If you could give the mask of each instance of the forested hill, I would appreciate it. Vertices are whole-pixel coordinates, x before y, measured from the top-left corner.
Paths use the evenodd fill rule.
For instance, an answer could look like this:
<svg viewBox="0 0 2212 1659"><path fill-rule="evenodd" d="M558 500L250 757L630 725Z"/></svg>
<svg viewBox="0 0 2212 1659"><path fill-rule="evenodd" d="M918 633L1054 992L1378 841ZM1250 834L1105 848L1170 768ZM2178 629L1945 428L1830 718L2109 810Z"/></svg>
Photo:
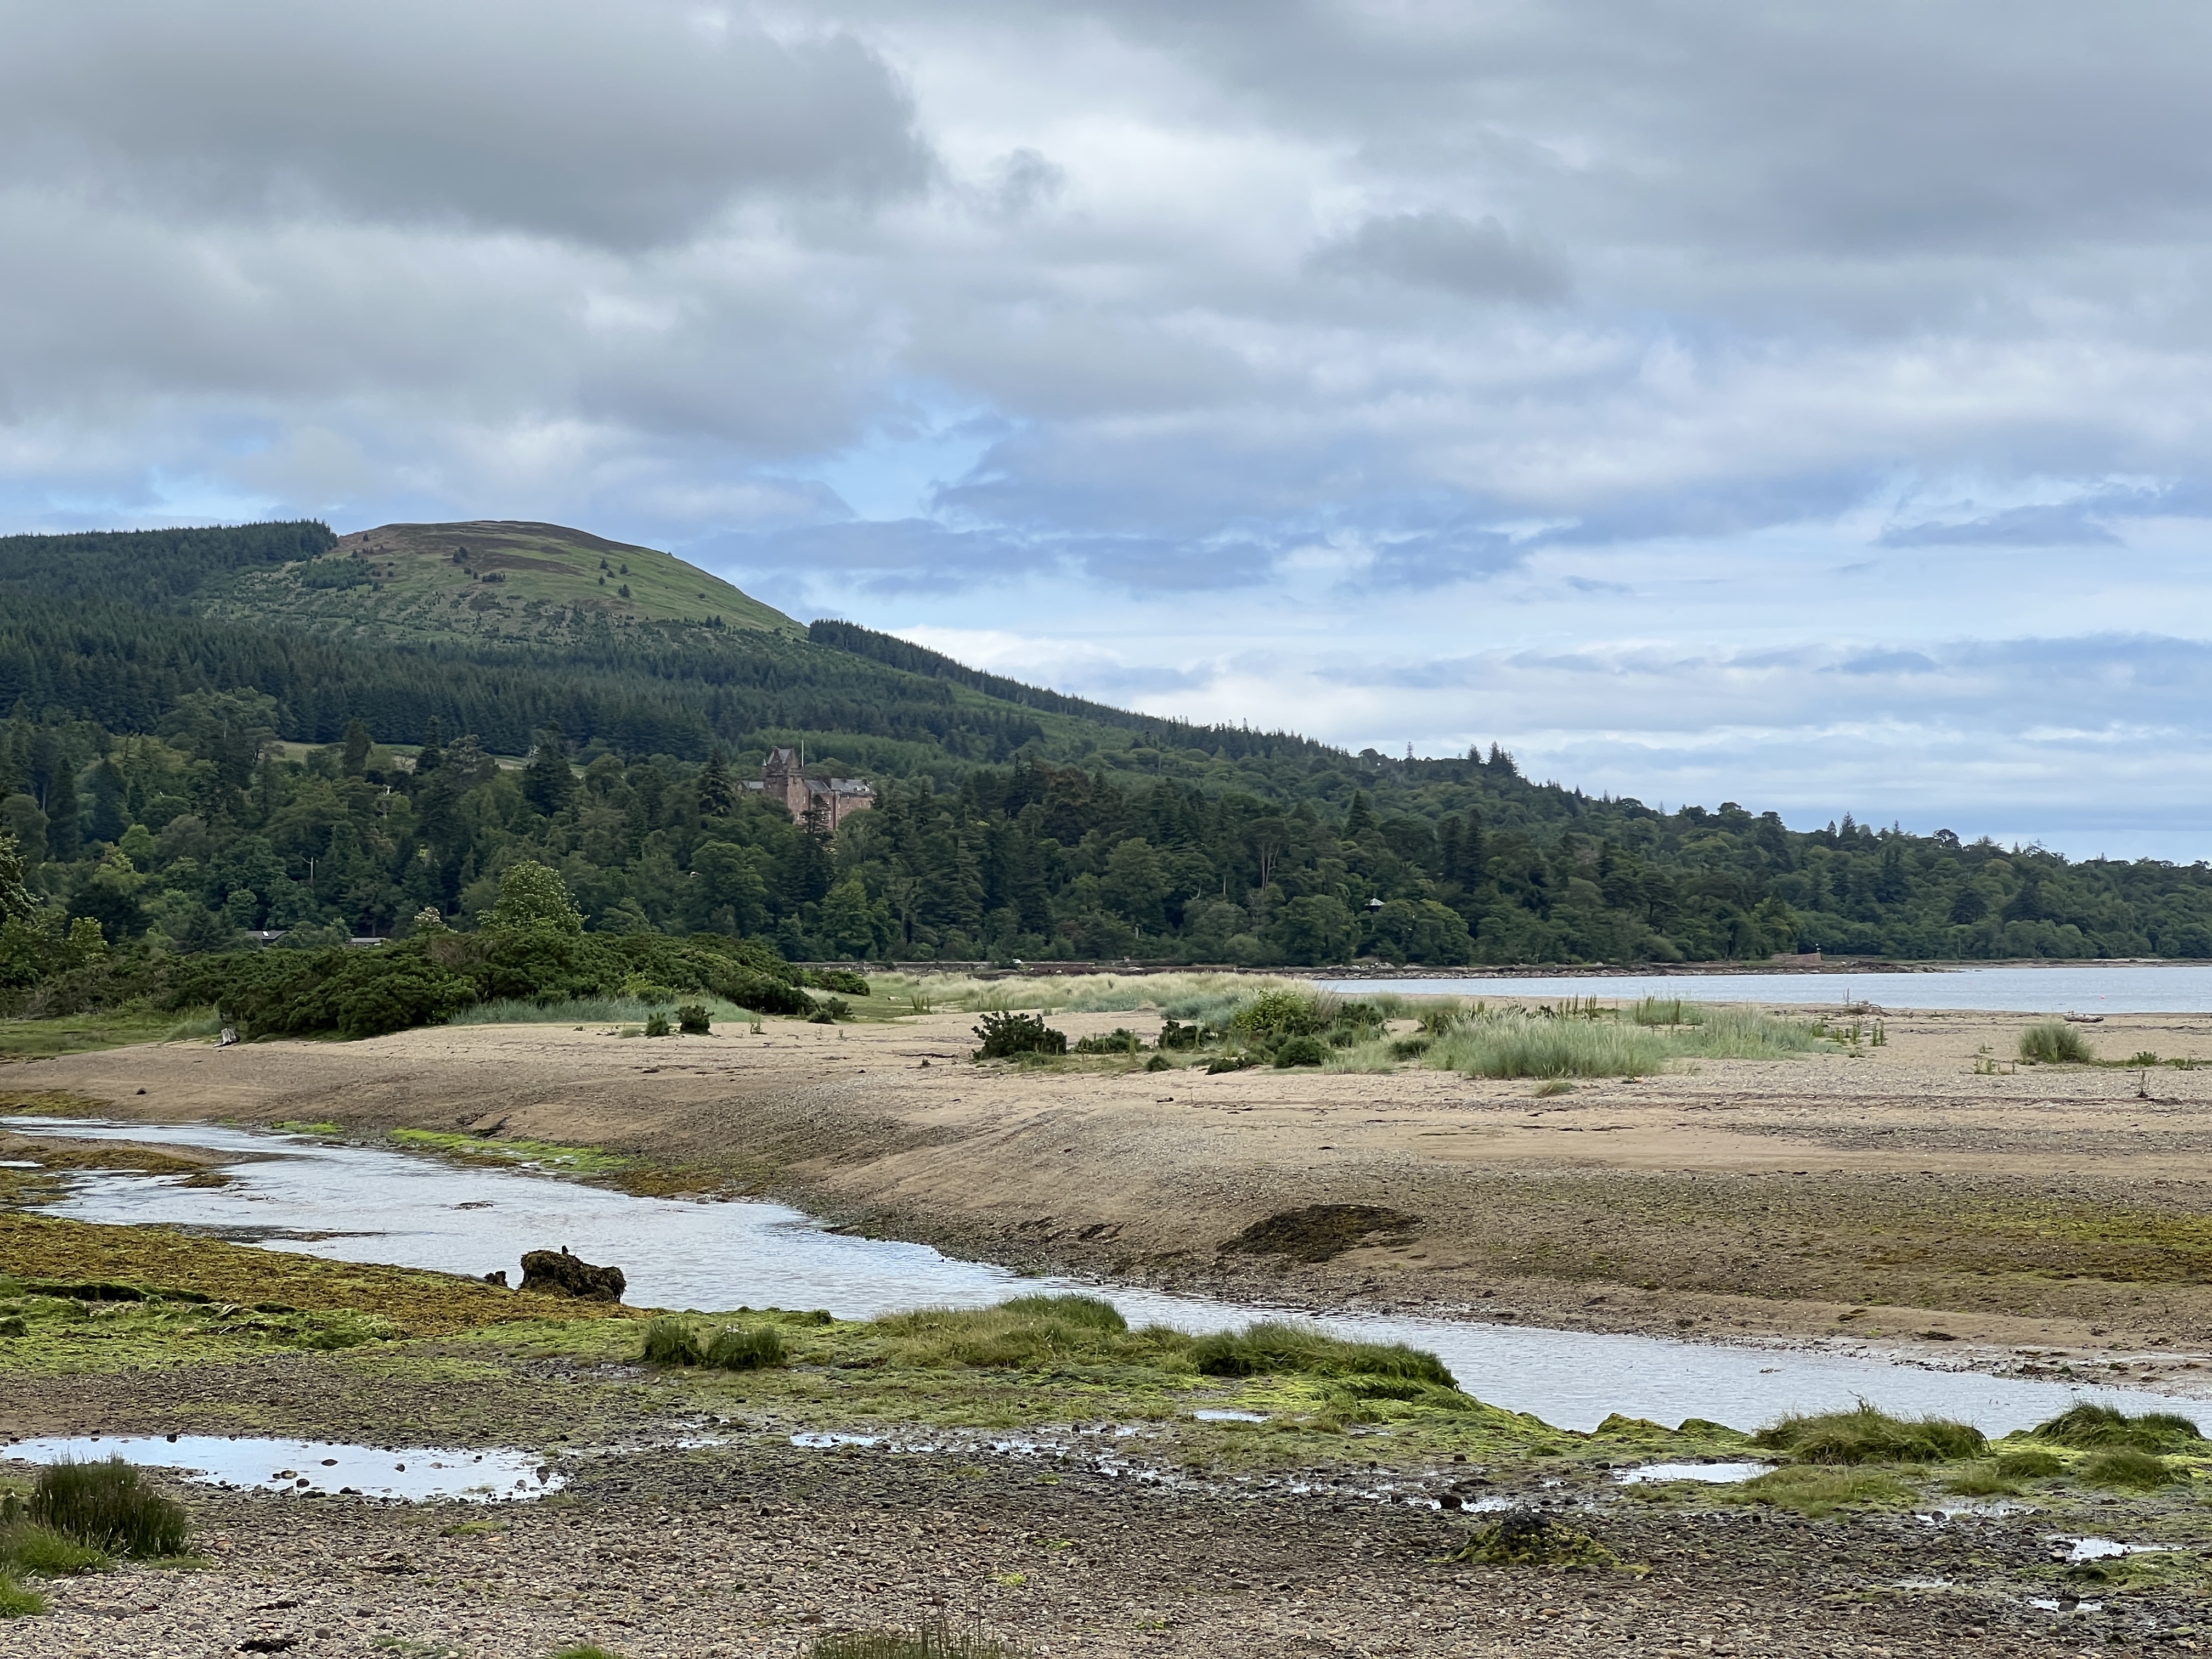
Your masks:
<svg viewBox="0 0 2212 1659"><path fill-rule="evenodd" d="M1505 753L1418 761L1343 752L1297 736L1166 721L1020 684L846 623L797 623L669 556L546 525L393 526L341 538L317 523L0 541L0 811L27 856L27 885L48 909L0 933L0 986L28 984L63 960L67 915L97 920L108 944L193 952L281 928L289 944L400 930L426 905L465 926L521 859L558 867L598 931L717 932L769 938L790 957L1112 957L1315 963L1368 954L1437 963L1755 958L1802 948L1920 957L2212 954L2212 870L2148 862L2072 864L2045 853L1838 824L1806 834L1730 803L1668 812L1523 779ZM880 805L825 840L738 788L773 744L802 744L812 769L871 779Z"/></svg>

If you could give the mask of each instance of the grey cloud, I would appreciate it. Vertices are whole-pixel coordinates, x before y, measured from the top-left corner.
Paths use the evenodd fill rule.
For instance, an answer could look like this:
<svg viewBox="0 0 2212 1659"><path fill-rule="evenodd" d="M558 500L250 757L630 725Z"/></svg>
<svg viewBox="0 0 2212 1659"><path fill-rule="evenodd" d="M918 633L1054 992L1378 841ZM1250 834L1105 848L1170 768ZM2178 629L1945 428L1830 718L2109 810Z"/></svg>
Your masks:
<svg viewBox="0 0 2212 1659"><path fill-rule="evenodd" d="M2098 510L2095 502L2025 506L1962 523L1928 522L1886 529L1879 538L1881 544L1889 547L2118 545L2120 538L2089 514Z"/></svg>
<svg viewBox="0 0 2212 1659"><path fill-rule="evenodd" d="M872 196L919 187L931 170L905 88L876 52L847 33L788 41L663 0L612 7L586 0L388 0L374 7L298 6L275 0L120 0L98 8L11 6L8 51L0 56L0 168L15 179L135 201L150 210L358 215L402 223L449 221L635 247L692 234L734 200L763 191Z"/></svg>
<svg viewBox="0 0 2212 1659"><path fill-rule="evenodd" d="M1322 246L1310 257L1308 267L1317 273L1334 276L1380 276L1404 284L1440 289L1467 299L1548 303L1565 300L1571 286L1563 264L1554 256L1514 238L1494 216L1474 222L1448 211L1431 210L1368 218L1352 232Z"/></svg>

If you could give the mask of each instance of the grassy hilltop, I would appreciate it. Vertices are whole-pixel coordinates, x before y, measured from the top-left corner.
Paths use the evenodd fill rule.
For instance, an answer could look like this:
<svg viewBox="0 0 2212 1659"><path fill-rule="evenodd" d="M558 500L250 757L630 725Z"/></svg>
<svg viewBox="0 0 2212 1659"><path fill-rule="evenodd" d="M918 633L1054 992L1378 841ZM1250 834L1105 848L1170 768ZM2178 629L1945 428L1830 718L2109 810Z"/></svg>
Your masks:
<svg viewBox="0 0 2212 1659"><path fill-rule="evenodd" d="M559 646L580 643L612 630L645 629L667 636L731 629L800 637L802 626L726 581L663 552L548 524L510 520L387 526L338 537L329 550L270 568L240 571L204 592L198 608L208 616L264 623L336 637L418 642L439 641Z"/></svg>

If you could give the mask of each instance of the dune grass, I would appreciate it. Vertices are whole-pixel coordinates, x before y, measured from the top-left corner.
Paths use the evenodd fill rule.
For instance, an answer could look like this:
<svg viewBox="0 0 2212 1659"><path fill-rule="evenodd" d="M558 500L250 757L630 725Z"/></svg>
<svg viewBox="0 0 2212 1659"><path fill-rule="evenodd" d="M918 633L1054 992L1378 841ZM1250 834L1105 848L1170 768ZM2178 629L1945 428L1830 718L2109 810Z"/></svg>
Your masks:
<svg viewBox="0 0 2212 1659"><path fill-rule="evenodd" d="M1800 1463L1832 1466L1881 1462L1940 1462L1979 1457L1988 1450L1984 1436L1969 1425L1937 1418L1899 1419L1863 1402L1854 1411L1788 1416L1753 1437L1759 1446L1786 1451Z"/></svg>
<svg viewBox="0 0 2212 1659"><path fill-rule="evenodd" d="M1700 1010L1697 1021L1678 1025L1638 1020L1636 1008L1626 1011L1578 1009L1571 1017L1547 1017L1515 1009L1478 1009L1452 1019L1423 1022L1436 1027L1422 1062L1433 1068L1493 1078L1553 1079L1650 1076L1662 1072L1675 1060L1692 1058L1753 1059L1780 1057L1818 1049L1822 1042L1812 1024L1741 1007L1718 1006Z"/></svg>
<svg viewBox="0 0 2212 1659"><path fill-rule="evenodd" d="M447 1023L452 1025L536 1024L577 1025L643 1024L654 1012L667 1016L678 1002L703 1006L712 1021L741 1023L760 1017L730 1002L698 994L686 993L661 1003L620 996L586 997L539 1003L523 999L497 999L470 1005L456 1012Z"/></svg>
<svg viewBox="0 0 2212 1659"><path fill-rule="evenodd" d="M2021 1060L2033 1063L2088 1063L2094 1059L2093 1048L2077 1029L2062 1021L2042 1021L2030 1026L2021 1034L2018 1053Z"/></svg>

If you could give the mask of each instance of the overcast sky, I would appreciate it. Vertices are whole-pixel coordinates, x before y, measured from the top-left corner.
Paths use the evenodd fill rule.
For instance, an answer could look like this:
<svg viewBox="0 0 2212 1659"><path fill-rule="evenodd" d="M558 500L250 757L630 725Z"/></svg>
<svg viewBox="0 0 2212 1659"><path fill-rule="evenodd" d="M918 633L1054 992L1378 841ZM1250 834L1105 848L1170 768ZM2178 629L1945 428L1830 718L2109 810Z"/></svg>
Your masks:
<svg viewBox="0 0 2212 1659"><path fill-rule="evenodd" d="M1607 3L839 4L746 9L642 0L112 1L96 7L0 2L0 524L38 530L319 514L344 530L397 520L530 517L675 549L803 618L841 614L1000 670L1137 707L1437 755L1502 740L1534 775L1614 793L2035 839L2069 853L2212 857L2211 501L2212 13L2189 4Z"/></svg>

